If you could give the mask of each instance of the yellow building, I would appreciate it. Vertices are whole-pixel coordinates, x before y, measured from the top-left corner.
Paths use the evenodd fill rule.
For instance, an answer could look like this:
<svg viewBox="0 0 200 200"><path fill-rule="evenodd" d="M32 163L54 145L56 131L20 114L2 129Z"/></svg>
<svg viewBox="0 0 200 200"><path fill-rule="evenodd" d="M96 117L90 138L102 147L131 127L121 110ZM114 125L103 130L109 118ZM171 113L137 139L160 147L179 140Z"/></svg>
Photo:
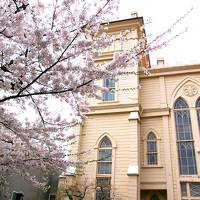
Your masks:
<svg viewBox="0 0 200 200"><path fill-rule="evenodd" d="M149 69L150 75L145 76L140 66L149 63L143 60L134 69L136 73L120 76L117 82L110 79L99 81L97 83L109 88L110 92L106 92L102 94L102 100L89 99L91 111L87 114L87 119L84 124L77 126L74 132L79 135L78 142L74 145L73 150L78 155L74 159L83 160L87 162L84 171L88 183L94 183L96 190L91 190L86 193L85 200L105 200L109 199L128 200L200 200L200 134L199 130L200 124L200 65L175 66L173 67L165 66L160 59L157 67L153 67ZM142 37L140 29L144 19L136 17L131 19L112 22L109 26L108 32L117 38L117 35L126 30L130 31L123 45L116 39L112 46L95 60L99 63L106 62L112 59L113 52L131 48L138 42L134 38ZM74 180L85 186L87 182L83 182L83 177L77 176ZM69 177L60 177L60 186L69 181Z"/></svg>

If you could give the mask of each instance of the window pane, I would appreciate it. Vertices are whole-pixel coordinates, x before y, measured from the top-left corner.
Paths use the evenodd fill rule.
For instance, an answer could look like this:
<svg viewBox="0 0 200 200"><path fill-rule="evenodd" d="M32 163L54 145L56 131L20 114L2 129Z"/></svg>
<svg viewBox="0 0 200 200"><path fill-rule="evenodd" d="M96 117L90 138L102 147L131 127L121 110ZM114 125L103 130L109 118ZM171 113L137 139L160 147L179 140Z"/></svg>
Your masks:
<svg viewBox="0 0 200 200"><path fill-rule="evenodd" d="M178 98L175 103L174 107L175 109L179 109L188 108L188 107L187 103L181 98Z"/></svg>
<svg viewBox="0 0 200 200"><path fill-rule="evenodd" d="M112 79L105 79L104 82L104 87L110 88L114 88L115 86L115 81Z"/></svg>
<svg viewBox="0 0 200 200"><path fill-rule="evenodd" d="M193 142L179 142L178 145L178 152L179 160L180 170L180 174L188 175L191 174L195 174L197 173L196 164L194 148L194 146Z"/></svg>
<svg viewBox="0 0 200 200"><path fill-rule="evenodd" d="M111 183L111 179L107 178L98 178L97 181L96 196L96 200L110 200L110 195Z"/></svg>
<svg viewBox="0 0 200 200"><path fill-rule="evenodd" d="M99 157L98 161L112 161L112 150L110 149L100 149L99 152Z"/></svg>
<svg viewBox="0 0 200 200"><path fill-rule="evenodd" d="M152 142L147 141L147 151L148 153L153 152L157 152L157 148L156 141L150 141Z"/></svg>
<svg viewBox="0 0 200 200"><path fill-rule="evenodd" d="M190 183L190 195L193 197L200 197L200 183Z"/></svg>
<svg viewBox="0 0 200 200"><path fill-rule="evenodd" d="M180 183L181 189L181 195L182 197L186 197L187 195L187 187L185 182L181 182L183 183Z"/></svg>
<svg viewBox="0 0 200 200"><path fill-rule="evenodd" d="M112 79L105 79L104 82L104 87L108 88L109 90L108 92L104 92L103 95L103 101L113 101L115 98L115 81Z"/></svg>
<svg viewBox="0 0 200 200"><path fill-rule="evenodd" d="M152 153L147 155L148 159L148 165L156 165L157 163L157 154L156 153Z"/></svg>
<svg viewBox="0 0 200 200"><path fill-rule="evenodd" d="M101 187L105 188L108 187L106 188L110 187L111 181L111 179L109 178L98 178L97 181L97 186L101 186Z"/></svg>
<svg viewBox="0 0 200 200"><path fill-rule="evenodd" d="M114 91L110 91L108 92L104 92L103 95L103 101L113 101L115 97L115 95Z"/></svg>
<svg viewBox="0 0 200 200"><path fill-rule="evenodd" d="M108 147L112 147L112 145L110 140L106 135L101 141L99 147L101 148Z"/></svg>
<svg viewBox="0 0 200 200"><path fill-rule="evenodd" d="M177 136L177 140L191 140L193 139L192 134L191 123L189 111L185 110L181 111L175 111L175 116L176 128Z"/></svg>
<svg viewBox="0 0 200 200"><path fill-rule="evenodd" d="M110 162L98 162L98 174L111 174L111 167L112 163Z"/></svg>

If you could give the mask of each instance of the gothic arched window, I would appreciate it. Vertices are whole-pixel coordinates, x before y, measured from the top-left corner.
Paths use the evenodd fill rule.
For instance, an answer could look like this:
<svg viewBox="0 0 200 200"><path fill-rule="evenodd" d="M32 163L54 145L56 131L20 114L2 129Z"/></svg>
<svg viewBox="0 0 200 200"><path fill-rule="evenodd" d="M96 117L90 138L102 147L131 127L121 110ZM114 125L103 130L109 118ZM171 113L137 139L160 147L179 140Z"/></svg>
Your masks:
<svg viewBox="0 0 200 200"><path fill-rule="evenodd" d="M99 145L98 154L98 168L97 173L100 174L111 174L112 158L112 145L110 140L106 135L101 141Z"/></svg>
<svg viewBox="0 0 200 200"><path fill-rule="evenodd" d="M100 142L99 144L98 151L97 170L97 174L96 191L96 200L101 200L103 199L108 200L110 199L111 181L112 161L112 144L110 140L106 135Z"/></svg>
<svg viewBox="0 0 200 200"><path fill-rule="evenodd" d="M156 165L158 164L157 153L157 140L156 135L152 132L150 132L147 137L147 164L150 165Z"/></svg>
<svg viewBox="0 0 200 200"><path fill-rule="evenodd" d="M199 127L200 129L200 97L199 97L196 103L197 115Z"/></svg>
<svg viewBox="0 0 200 200"><path fill-rule="evenodd" d="M192 131L190 115L188 104L181 98L178 98L175 103L174 108L175 121L176 129L176 137L178 152L179 168L181 176L182 175L188 175L197 174L196 161L195 157L194 144Z"/></svg>

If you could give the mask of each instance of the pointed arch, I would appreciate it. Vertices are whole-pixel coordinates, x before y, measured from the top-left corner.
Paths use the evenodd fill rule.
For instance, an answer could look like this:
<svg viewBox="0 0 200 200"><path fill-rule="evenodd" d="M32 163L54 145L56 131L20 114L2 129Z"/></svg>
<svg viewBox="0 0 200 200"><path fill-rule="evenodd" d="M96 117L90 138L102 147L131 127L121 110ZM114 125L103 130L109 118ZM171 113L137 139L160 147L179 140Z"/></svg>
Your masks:
<svg viewBox="0 0 200 200"><path fill-rule="evenodd" d="M174 104L173 108L176 109L182 109L189 108L189 107L186 101L183 97L178 97L174 103Z"/></svg>
<svg viewBox="0 0 200 200"><path fill-rule="evenodd" d="M147 130L144 135L143 140L147 140L147 138L150 132L154 132L152 133L156 136L157 140L160 140L160 137L158 133L155 129L151 128L149 130L148 128L148 132Z"/></svg>
<svg viewBox="0 0 200 200"><path fill-rule="evenodd" d="M99 145L103 138L106 137L111 141L112 147L112 148L116 148L117 146L115 141L111 136L109 133L105 132L99 136L96 142L94 147L95 149L99 148Z"/></svg>
<svg viewBox="0 0 200 200"><path fill-rule="evenodd" d="M112 147L112 143L110 139L106 136L104 136L101 140L99 144L99 148L107 148L105 147L109 148L107 147Z"/></svg>
<svg viewBox="0 0 200 200"><path fill-rule="evenodd" d="M147 140L157 140L157 139L156 135L152 132L150 132L147 137Z"/></svg>
<svg viewBox="0 0 200 200"><path fill-rule="evenodd" d="M172 109L174 105L174 100L177 99L178 95L178 93L183 86L189 82L190 82L199 87L200 89L200 83L199 81L194 79L190 77L186 77L186 78L179 82L179 83L175 88L172 93L169 104Z"/></svg>

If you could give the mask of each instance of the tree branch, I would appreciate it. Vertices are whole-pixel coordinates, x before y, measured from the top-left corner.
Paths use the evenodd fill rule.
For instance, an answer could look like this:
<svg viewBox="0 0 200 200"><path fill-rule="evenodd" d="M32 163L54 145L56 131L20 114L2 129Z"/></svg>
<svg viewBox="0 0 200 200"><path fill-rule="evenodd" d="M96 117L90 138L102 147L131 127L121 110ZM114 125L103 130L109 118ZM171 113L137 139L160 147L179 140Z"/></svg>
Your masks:
<svg viewBox="0 0 200 200"><path fill-rule="evenodd" d="M70 89L65 89L56 91L52 90L48 91L36 92L25 94L20 94L14 95L0 99L0 102L4 102L8 100L19 98L26 97L34 96L43 95L55 94L59 94L67 92L72 91L75 89L73 88L68 88ZM79 88L85 86L92 82L94 80L90 80L76 87L77 90Z"/></svg>
<svg viewBox="0 0 200 200"><path fill-rule="evenodd" d="M79 33L76 33L76 34L69 44L67 46L63 51L59 57L56 62L55 62L42 72L34 79L28 84L23 88L22 88L16 96L19 95L29 87L35 82L42 76L50 70L57 64L59 63L65 53L77 37L78 37Z"/></svg>
<svg viewBox="0 0 200 200"><path fill-rule="evenodd" d="M45 121L43 117L39 107L37 105L33 97L31 95L30 97L36 108L40 117L44 127L45 129Z"/></svg>

